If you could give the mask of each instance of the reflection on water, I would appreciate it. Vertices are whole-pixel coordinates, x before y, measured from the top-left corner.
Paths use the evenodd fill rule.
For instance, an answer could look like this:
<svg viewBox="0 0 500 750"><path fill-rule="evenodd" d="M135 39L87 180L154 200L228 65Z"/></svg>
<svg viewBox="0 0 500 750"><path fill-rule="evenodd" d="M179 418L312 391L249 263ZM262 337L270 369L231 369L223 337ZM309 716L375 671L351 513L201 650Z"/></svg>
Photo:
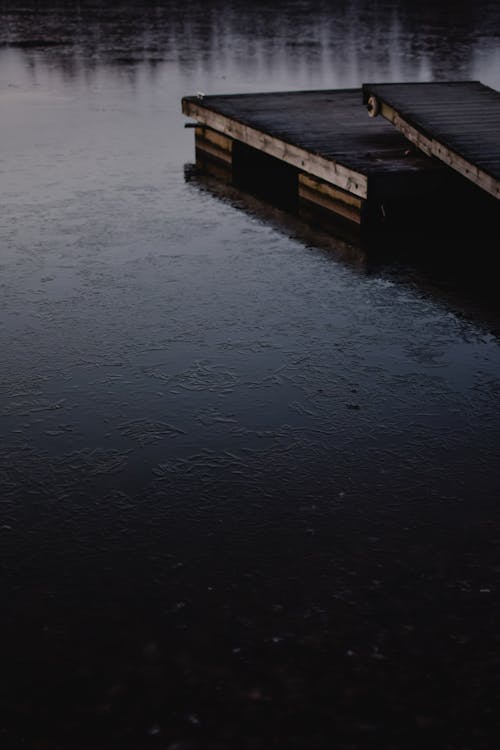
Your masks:
<svg viewBox="0 0 500 750"><path fill-rule="evenodd" d="M0 6L0 427L0 540L2 559L2 746L40 748L159 747L173 749L418 747L441 740L440 747L491 749L496 712L498 592L498 476L500 353L496 324L453 295L428 287L420 266L367 263L361 250L284 217L236 195L210 189L183 171L194 157L193 132L185 129L179 100L190 93L353 86L367 79L391 80L474 77L499 89L498 3L307 2L284 3L99 3L51 4L3 2ZM461 251L477 262L486 249L480 235Z"/></svg>
<svg viewBox="0 0 500 750"><path fill-rule="evenodd" d="M148 3L137 6L125 3L98 4L85 2L41 11L36 4L3 3L0 43L24 50L28 64L35 68L41 46L67 77L79 75L83 68L88 77L100 64L127 65L132 83L139 65L147 65L152 76L163 64L174 64L189 78L202 77L211 83L211 91L216 91L218 82L235 73L250 85L252 80L280 88L295 84L322 87L351 87L367 80L426 80L480 78L485 84L499 87L498 60L498 37L500 26L500 12L494 0L475 2L395 2L374 3L367 0L329 2L293 0L275 7L263 2L225 2L189 2L189 9L176 2Z"/></svg>
<svg viewBox="0 0 500 750"><path fill-rule="evenodd" d="M279 231L309 246L324 250L332 258L345 264L361 273L379 276L396 281L401 286L408 285L446 305L458 315L475 321L498 336L500 332L497 286L492 263L497 243L490 226L483 228L473 224L462 227L461 232L454 232L452 227L436 227L434 233L429 233L429 226L422 232L415 226L413 234L394 234L360 240L350 237L344 226L336 226L334 220L320 225L303 220L294 214L283 210L258 195L245 192L234 185L228 185L203 172L194 164L185 164L185 179L236 208L259 218ZM481 245L481 254L476 256L475 263L471 264L471 247Z"/></svg>

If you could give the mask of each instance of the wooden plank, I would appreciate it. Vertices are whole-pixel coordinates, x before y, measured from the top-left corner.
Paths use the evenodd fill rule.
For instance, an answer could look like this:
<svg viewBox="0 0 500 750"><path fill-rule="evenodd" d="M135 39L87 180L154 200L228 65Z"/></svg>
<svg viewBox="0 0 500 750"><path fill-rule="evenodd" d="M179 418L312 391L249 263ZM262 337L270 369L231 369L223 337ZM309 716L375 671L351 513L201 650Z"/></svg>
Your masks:
<svg viewBox="0 0 500 750"><path fill-rule="evenodd" d="M350 220L357 224L361 224L361 214L360 210L338 201L333 201L302 185L299 189L299 197L302 202L306 201L320 207L325 210L333 214L336 214Z"/></svg>
<svg viewBox="0 0 500 750"><path fill-rule="evenodd" d="M206 141L214 145L218 148L231 154L232 150L233 140L230 138L216 131L204 126L198 126L195 130L196 137L201 140Z"/></svg>
<svg viewBox="0 0 500 750"><path fill-rule="evenodd" d="M333 160L329 159L271 135L261 130L237 121L227 116L214 111L203 105L203 100L199 101L186 97L181 100L184 114L217 131L309 173L362 198L366 198L368 181L366 176L344 166Z"/></svg>
<svg viewBox="0 0 500 750"><path fill-rule="evenodd" d="M328 184L310 177L309 175L299 174L299 183L298 187L299 199L307 201L328 211L348 219L358 224L361 224L361 208L363 201L347 192L336 189Z"/></svg>
<svg viewBox="0 0 500 750"><path fill-rule="evenodd" d="M215 178L219 181L225 184L232 184L232 171L230 166L225 162L213 158L205 151L197 149L196 152L196 166L202 173L207 174Z"/></svg>
<svg viewBox="0 0 500 750"><path fill-rule="evenodd" d="M364 84L363 89L363 102L376 110L424 153L437 158L489 194L500 200L500 93L476 81L463 82L392 84Z"/></svg>
<svg viewBox="0 0 500 750"><path fill-rule="evenodd" d="M339 201L355 207L360 208L362 204L362 200L348 192L337 189L330 184L317 179L312 178L311 176L300 172L299 177L299 187L305 187L315 191L335 201Z"/></svg>
<svg viewBox="0 0 500 750"><path fill-rule="evenodd" d="M232 162L232 155L225 150L220 148L216 145L205 139L197 135L195 142L196 150L200 150L205 152L211 156L217 159L225 162L230 166Z"/></svg>

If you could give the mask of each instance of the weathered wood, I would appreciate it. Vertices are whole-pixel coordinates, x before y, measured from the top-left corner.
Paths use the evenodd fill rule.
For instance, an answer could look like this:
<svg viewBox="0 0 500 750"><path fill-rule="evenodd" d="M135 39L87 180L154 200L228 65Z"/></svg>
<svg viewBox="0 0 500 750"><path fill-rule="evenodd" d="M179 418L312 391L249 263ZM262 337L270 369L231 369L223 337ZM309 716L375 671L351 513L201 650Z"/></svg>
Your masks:
<svg viewBox="0 0 500 750"><path fill-rule="evenodd" d="M367 177L354 170L346 167L332 159L327 158L274 136L269 133L233 119L204 105L202 100L185 97L182 101L184 114L215 130L283 161L361 197L366 197L367 191Z"/></svg>
<svg viewBox="0 0 500 750"><path fill-rule="evenodd" d="M390 122L410 141L426 154L435 157L494 197L500 200L500 93L476 81L444 82L397 84L363 84L363 101L372 110L371 114L378 113Z"/></svg>
<svg viewBox="0 0 500 750"><path fill-rule="evenodd" d="M436 159L429 159L418 152L409 150L407 140L393 127L382 118L371 119L362 116L362 89L329 90L193 97L183 97L182 102L183 113L227 136L287 162L300 170L364 199L381 200L400 194L404 184L402 176L423 172L432 177L446 169Z"/></svg>
<svg viewBox="0 0 500 750"><path fill-rule="evenodd" d="M230 154L211 143L200 138L197 138L195 143L196 151L202 151L216 159L226 162L230 166L232 162L232 158Z"/></svg>
<svg viewBox="0 0 500 750"><path fill-rule="evenodd" d="M426 155L412 145L404 135L383 117L370 118L363 114L363 93L361 89L331 90L187 97L182 98L183 113L197 121L196 144L197 163L219 164L232 174L233 183L288 210L302 212L316 209L323 215L330 214L368 231L401 227L411 222L415 228L433 227L437 218L449 228L457 224L457 217L468 217L477 213L476 197L467 191L478 191L486 199L495 201L432 155Z"/></svg>
<svg viewBox="0 0 500 750"><path fill-rule="evenodd" d="M195 145L197 152L201 151L212 158L224 162L231 167L232 160L232 141L223 135L207 128L203 127L197 127L195 133Z"/></svg>
<svg viewBox="0 0 500 750"><path fill-rule="evenodd" d="M199 126L196 127L196 137L201 140L206 141L214 145L219 149L231 154L232 153L233 141L231 138L227 137L220 133L207 127Z"/></svg>
<svg viewBox="0 0 500 750"><path fill-rule="evenodd" d="M196 165L198 170L203 173L214 177L221 182L225 184L231 184L233 180L231 165L218 159L214 159L210 154L200 149L196 149Z"/></svg>
<svg viewBox="0 0 500 750"><path fill-rule="evenodd" d="M363 200L347 192L333 187L329 184L314 178L308 175L301 173L298 178L298 189L299 199L307 201L359 224L361 223L361 208Z"/></svg>
<svg viewBox="0 0 500 750"><path fill-rule="evenodd" d="M359 209L362 204L362 199L359 198L346 191L337 189L330 184L312 177L304 173L299 173L299 187L306 187L319 193L333 200L342 202Z"/></svg>

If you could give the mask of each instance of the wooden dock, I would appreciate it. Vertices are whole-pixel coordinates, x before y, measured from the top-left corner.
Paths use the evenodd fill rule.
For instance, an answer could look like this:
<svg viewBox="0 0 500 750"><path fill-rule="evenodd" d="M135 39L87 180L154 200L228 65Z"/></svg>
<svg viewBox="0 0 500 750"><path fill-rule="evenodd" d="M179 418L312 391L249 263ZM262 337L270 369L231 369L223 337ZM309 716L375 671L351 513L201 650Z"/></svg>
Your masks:
<svg viewBox="0 0 500 750"><path fill-rule="evenodd" d="M410 141L426 154L436 157L495 198L500 199L500 93L476 81L459 82L403 83L363 84L363 98L372 116L380 114L390 122Z"/></svg>
<svg viewBox="0 0 500 750"><path fill-rule="evenodd" d="M465 181L439 159L426 155L416 148L387 119L368 117L363 107L364 90L356 89L199 96L187 96L182 99L182 112L194 120L196 161L202 170L264 197L309 219L332 218L359 230L406 226L410 220L419 225L454 210L463 193Z"/></svg>

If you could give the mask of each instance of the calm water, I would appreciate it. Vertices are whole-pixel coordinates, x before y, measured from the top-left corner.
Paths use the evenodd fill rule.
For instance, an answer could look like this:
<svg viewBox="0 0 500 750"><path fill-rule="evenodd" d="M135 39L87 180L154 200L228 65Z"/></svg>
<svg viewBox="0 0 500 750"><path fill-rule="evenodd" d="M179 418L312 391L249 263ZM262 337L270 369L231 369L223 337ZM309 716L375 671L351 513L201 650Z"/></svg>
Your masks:
<svg viewBox="0 0 500 750"><path fill-rule="evenodd" d="M359 86L366 81L477 79L500 91L500 9L497 3L338 2L226 3L128 3L0 3L0 468L3 662L1 740L4 748L160 748L172 750L255 748L492 748L499 705L499 576L500 315L495 301L448 282L454 269L367 263L356 249L313 232L234 193L186 176L194 159L193 130L185 129L180 104L183 95ZM486 240L479 235L463 250L474 268L485 267ZM453 258L453 246L437 248Z"/></svg>

